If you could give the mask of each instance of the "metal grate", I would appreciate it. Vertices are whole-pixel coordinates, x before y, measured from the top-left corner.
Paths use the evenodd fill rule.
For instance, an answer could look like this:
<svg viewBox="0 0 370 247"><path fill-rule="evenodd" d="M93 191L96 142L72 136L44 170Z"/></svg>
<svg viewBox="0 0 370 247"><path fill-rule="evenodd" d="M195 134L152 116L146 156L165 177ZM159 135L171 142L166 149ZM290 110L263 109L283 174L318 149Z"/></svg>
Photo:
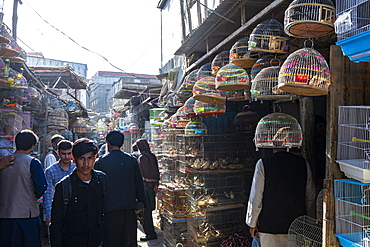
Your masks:
<svg viewBox="0 0 370 247"><path fill-rule="evenodd" d="M322 247L322 225L317 223L317 220L305 215L297 218L293 221L288 231L288 236L289 246L294 247L310 246L311 247Z"/></svg>

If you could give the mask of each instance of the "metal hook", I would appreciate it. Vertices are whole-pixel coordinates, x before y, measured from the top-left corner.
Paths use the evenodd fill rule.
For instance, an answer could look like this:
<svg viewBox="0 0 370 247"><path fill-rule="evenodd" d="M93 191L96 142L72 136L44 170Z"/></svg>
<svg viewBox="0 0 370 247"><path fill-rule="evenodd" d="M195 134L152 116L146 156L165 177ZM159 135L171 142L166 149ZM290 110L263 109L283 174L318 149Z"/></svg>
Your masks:
<svg viewBox="0 0 370 247"><path fill-rule="evenodd" d="M311 43L311 48L314 48L314 41L311 39L307 39L309 40L305 40L304 43L304 48L307 48L307 41L310 41Z"/></svg>

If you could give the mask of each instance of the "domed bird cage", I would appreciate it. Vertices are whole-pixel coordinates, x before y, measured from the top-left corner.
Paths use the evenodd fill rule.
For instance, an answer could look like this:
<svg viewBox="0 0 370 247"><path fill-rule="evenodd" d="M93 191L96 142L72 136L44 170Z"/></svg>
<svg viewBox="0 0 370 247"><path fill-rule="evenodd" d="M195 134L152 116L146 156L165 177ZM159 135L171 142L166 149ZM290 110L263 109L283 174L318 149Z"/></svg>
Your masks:
<svg viewBox="0 0 370 247"><path fill-rule="evenodd" d="M268 67L261 70L257 75L252 82L251 91L252 99L257 101L258 100L286 100L293 99L293 94L277 89L279 72L281 67L279 66L271 66L273 67Z"/></svg>
<svg viewBox="0 0 370 247"><path fill-rule="evenodd" d="M248 95L250 94L250 89L248 88L249 89L244 89L233 91L225 91L224 93L226 94L227 100L228 101L242 101L247 100L249 99Z"/></svg>
<svg viewBox="0 0 370 247"><path fill-rule="evenodd" d="M139 119L137 114L135 113L129 113L127 116L127 123L138 123Z"/></svg>
<svg viewBox="0 0 370 247"><path fill-rule="evenodd" d="M37 101L41 100L41 95L37 89L33 87L29 86L28 88L27 86L27 94L28 94L31 101Z"/></svg>
<svg viewBox="0 0 370 247"><path fill-rule="evenodd" d="M196 117L196 113L194 111L195 99L192 97L191 97L185 102L184 107L184 116L188 118L194 118Z"/></svg>
<svg viewBox="0 0 370 247"><path fill-rule="evenodd" d="M76 133L87 133L89 130L87 124L85 120L81 118L77 118L73 123L72 121L71 127L73 132Z"/></svg>
<svg viewBox="0 0 370 247"><path fill-rule="evenodd" d="M278 89L299 95L312 96L316 96L327 95L330 82L330 72L329 67L324 57L314 49L305 47L290 54L280 69L278 81Z"/></svg>
<svg viewBox="0 0 370 247"><path fill-rule="evenodd" d="M191 121L186 125L185 130L185 134L188 135L206 135L207 133L207 128L205 124L200 120L202 119L197 119L193 121Z"/></svg>
<svg viewBox="0 0 370 247"><path fill-rule="evenodd" d="M187 117L186 118L185 110L185 106L183 106L179 108L174 115L176 115L177 119L177 123L176 127L179 128L185 128L186 124L191 120Z"/></svg>
<svg viewBox="0 0 370 247"><path fill-rule="evenodd" d="M253 30L250 36L248 44L249 44L249 50L254 51L274 53L287 53L289 46L288 47L289 39L284 32L283 25L278 21L274 19L268 19L257 25Z"/></svg>
<svg viewBox="0 0 370 247"><path fill-rule="evenodd" d="M288 7L285 12L284 23L284 29L285 33L291 36L299 38L310 38L323 37L331 34L334 32L335 10L334 3L330 0L294 0Z"/></svg>
<svg viewBox="0 0 370 247"><path fill-rule="evenodd" d="M217 74L215 79L216 85L216 89L222 91L235 91L237 90L250 88L250 79L246 71L241 67L237 65L233 64L228 64L220 69Z"/></svg>
<svg viewBox="0 0 370 247"><path fill-rule="evenodd" d="M214 75L212 73L211 63L207 63L203 65L199 68L199 69L197 73L197 81L203 78L208 77L214 77Z"/></svg>
<svg viewBox="0 0 370 247"><path fill-rule="evenodd" d="M216 57L212 60L211 67L213 76L214 75L216 75L219 70L219 69L228 64L229 64L229 52L227 51L223 51L221 52L215 56Z"/></svg>
<svg viewBox="0 0 370 247"><path fill-rule="evenodd" d="M132 133L139 133L139 127L137 123L130 123L128 126L129 132Z"/></svg>
<svg viewBox="0 0 370 247"><path fill-rule="evenodd" d="M157 122L162 122L163 124L163 122L168 116L168 115L165 111L161 111L158 115L157 118Z"/></svg>
<svg viewBox="0 0 370 247"><path fill-rule="evenodd" d="M259 59L261 55L259 52L253 52L249 50L249 44L248 46L249 38L250 37L244 37L239 40L234 44L230 50L229 55L229 62L235 64L244 68L251 68L257 59Z"/></svg>
<svg viewBox="0 0 370 247"><path fill-rule="evenodd" d="M67 129L60 131L60 135L62 135L65 139L70 140L72 140L73 136L73 135L72 131L71 131Z"/></svg>
<svg viewBox="0 0 370 247"><path fill-rule="evenodd" d="M250 133L254 133L258 123L261 118L261 116L257 113L251 110L249 105L245 105L242 111L235 116L232 123L234 127L236 132Z"/></svg>
<svg viewBox="0 0 370 247"><path fill-rule="evenodd" d="M260 148L285 148L300 147L302 144L302 140L303 140L301 127L297 120L293 117L287 114L283 113L273 113L267 115L261 119L258 123L256 128L254 140L257 150Z"/></svg>
<svg viewBox="0 0 370 247"><path fill-rule="evenodd" d="M195 103L194 107L194 111L197 115L199 117L217 117L225 114L226 109L226 105L224 104L216 105L203 102L196 100Z"/></svg>
<svg viewBox="0 0 370 247"><path fill-rule="evenodd" d="M215 89L215 81L214 77L206 77L201 79L196 82L193 88L193 99L208 103L217 105L221 104L225 104L226 100L226 96L224 92Z"/></svg>
<svg viewBox="0 0 370 247"><path fill-rule="evenodd" d="M277 66L280 64L278 63L276 64L271 62L274 61L275 56L273 55L266 55L257 60L255 64L252 67L250 73L251 80L253 80L258 73L264 68L266 68L272 66Z"/></svg>
<svg viewBox="0 0 370 247"><path fill-rule="evenodd" d="M69 120L67 112L62 108L60 107L58 108L52 109L52 111L48 113L47 126L50 129L67 129L68 127Z"/></svg>

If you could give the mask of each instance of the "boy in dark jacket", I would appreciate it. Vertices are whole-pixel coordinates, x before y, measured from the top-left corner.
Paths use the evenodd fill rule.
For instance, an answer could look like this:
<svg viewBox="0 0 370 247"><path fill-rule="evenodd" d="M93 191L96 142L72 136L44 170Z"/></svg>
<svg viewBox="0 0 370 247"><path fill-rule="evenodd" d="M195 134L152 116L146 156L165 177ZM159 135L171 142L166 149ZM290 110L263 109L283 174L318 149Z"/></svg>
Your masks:
<svg viewBox="0 0 370 247"><path fill-rule="evenodd" d="M52 247L96 247L100 245L102 241L102 226L103 200L105 185L105 174L99 171L93 170L95 160L98 149L92 141L85 138L77 140L73 145L72 151L73 159L76 165L76 169L70 175L63 178L60 182L56 184L54 197L52 205L52 222L50 230Z"/></svg>

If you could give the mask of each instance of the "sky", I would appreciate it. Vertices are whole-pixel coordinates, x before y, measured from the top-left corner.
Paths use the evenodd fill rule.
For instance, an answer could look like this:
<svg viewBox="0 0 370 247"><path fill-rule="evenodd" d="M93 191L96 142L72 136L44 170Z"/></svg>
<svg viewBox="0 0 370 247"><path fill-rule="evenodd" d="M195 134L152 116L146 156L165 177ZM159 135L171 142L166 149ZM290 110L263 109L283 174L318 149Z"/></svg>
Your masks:
<svg viewBox="0 0 370 247"><path fill-rule="evenodd" d="M110 71L149 74L158 75L160 66L160 11L157 7L159 0L58 0L22 0L23 4L18 5L17 43L27 52L40 52L47 58L86 64L88 68L87 76L88 80L98 71ZM3 22L12 29L13 0L3 0L2 4L4 16ZM109 62L102 58L98 54L104 56Z"/></svg>

